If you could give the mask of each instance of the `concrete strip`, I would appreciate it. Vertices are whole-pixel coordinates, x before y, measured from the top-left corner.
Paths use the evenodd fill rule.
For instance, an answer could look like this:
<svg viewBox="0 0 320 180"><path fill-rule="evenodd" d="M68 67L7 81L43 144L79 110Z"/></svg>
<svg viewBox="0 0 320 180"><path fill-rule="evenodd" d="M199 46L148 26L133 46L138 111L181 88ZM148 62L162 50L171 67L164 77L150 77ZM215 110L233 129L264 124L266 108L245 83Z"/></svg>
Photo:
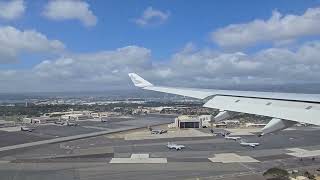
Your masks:
<svg viewBox="0 0 320 180"><path fill-rule="evenodd" d="M289 155L301 158L306 157L311 157L320 156L320 150L316 150L310 151L304 149L298 148L290 148L286 150L293 151L293 153L286 153Z"/></svg>
<svg viewBox="0 0 320 180"><path fill-rule="evenodd" d="M207 158L211 161L214 162L226 163L243 162L261 162L251 157L247 156L240 156L236 154L232 153L223 153L221 154L215 154L215 157L211 158Z"/></svg>
<svg viewBox="0 0 320 180"><path fill-rule="evenodd" d="M253 133L259 132L262 130L259 128L239 128L235 129L225 129L231 133L230 136L235 136L250 135L254 135Z"/></svg>
<svg viewBox="0 0 320 180"><path fill-rule="evenodd" d="M138 132L133 132L126 135L124 136L125 140L137 140L154 139L167 138L186 137L205 137L209 136L211 137L212 135L208 133L205 133L195 129L186 129L182 130L178 129L174 129L176 130L170 130L166 133L162 134L151 134L151 132L147 130Z"/></svg>
<svg viewBox="0 0 320 180"><path fill-rule="evenodd" d="M109 163L114 164L148 164L160 164L167 163L167 159L165 158L151 158L150 159L149 154L133 154L132 153L131 158L112 158Z"/></svg>
<svg viewBox="0 0 320 180"><path fill-rule="evenodd" d="M149 154L132 154L131 157L133 159L144 159L149 158Z"/></svg>
<svg viewBox="0 0 320 180"><path fill-rule="evenodd" d="M21 130L21 126L17 126L13 127L8 127L0 128L1 131L12 132L22 131Z"/></svg>
<svg viewBox="0 0 320 180"><path fill-rule="evenodd" d="M104 130L109 130L110 128L99 127L95 126L83 126L81 127L93 129Z"/></svg>

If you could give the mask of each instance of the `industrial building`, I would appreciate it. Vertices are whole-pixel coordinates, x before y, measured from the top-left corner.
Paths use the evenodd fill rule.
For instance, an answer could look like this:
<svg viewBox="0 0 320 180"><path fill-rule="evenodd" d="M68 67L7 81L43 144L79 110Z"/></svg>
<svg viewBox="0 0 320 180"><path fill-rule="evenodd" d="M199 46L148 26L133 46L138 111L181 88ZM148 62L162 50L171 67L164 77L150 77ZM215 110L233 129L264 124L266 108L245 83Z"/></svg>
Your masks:
<svg viewBox="0 0 320 180"><path fill-rule="evenodd" d="M245 127L257 127L262 128L266 126L268 124L262 123L247 123L246 122Z"/></svg>
<svg viewBox="0 0 320 180"><path fill-rule="evenodd" d="M210 125L212 117L212 115L208 115L192 116L183 115L176 118L175 117L175 121L174 126L177 128L198 128L209 127L212 125Z"/></svg>
<svg viewBox="0 0 320 180"><path fill-rule="evenodd" d="M10 121L0 120L0 128L3 127L11 127L15 126L15 122L14 121Z"/></svg>
<svg viewBox="0 0 320 180"><path fill-rule="evenodd" d="M92 116L90 115L79 113L81 114L69 114L63 115L62 114L61 119L68 120L76 120L74 121L81 120L92 119Z"/></svg>
<svg viewBox="0 0 320 180"><path fill-rule="evenodd" d="M57 117L54 117L43 116L39 117L25 118L23 118L23 123L32 124L38 124L53 123L56 121L57 121L61 118Z"/></svg>

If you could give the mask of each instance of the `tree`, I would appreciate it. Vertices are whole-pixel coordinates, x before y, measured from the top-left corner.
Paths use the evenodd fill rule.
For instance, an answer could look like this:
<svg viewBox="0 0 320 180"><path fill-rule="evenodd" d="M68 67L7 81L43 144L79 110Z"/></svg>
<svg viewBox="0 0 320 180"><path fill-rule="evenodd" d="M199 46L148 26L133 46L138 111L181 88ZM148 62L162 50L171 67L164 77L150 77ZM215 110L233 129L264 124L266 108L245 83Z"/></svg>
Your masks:
<svg viewBox="0 0 320 180"><path fill-rule="evenodd" d="M289 174L286 170L278 168L271 168L269 169L265 172L263 174L267 179L268 180L289 180Z"/></svg>
<svg viewBox="0 0 320 180"><path fill-rule="evenodd" d="M315 179L315 176L309 172L307 171L305 171L304 176L311 180Z"/></svg>

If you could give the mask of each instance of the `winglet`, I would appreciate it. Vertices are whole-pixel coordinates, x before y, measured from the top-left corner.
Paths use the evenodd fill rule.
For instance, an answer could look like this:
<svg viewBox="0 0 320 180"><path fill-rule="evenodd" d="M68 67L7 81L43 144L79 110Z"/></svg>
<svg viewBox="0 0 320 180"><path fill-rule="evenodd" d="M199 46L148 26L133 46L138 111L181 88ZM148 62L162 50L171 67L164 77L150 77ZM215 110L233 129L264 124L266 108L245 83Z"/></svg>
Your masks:
<svg viewBox="0 0 320 180"><path fill-rule="evenodd" d="M144 88L143 87L153 86L151 83L145 80L141 77L138 75L134 73L130 73L128 74L135 86L140 87Z"/></svg>

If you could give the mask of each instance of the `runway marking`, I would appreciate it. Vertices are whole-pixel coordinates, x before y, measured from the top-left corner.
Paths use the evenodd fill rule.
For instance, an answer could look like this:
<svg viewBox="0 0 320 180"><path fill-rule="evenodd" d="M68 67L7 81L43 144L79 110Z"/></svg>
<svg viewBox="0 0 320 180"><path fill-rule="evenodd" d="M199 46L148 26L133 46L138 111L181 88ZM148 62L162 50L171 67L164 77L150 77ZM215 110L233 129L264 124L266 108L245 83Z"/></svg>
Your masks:
<svg viewBox="0 0 320 180"><path fill-rule="evenodd" d="M112 158L109 163L114 164L112 163L119 164L119 163L126 164L160 164L167 163L167 158L151 158L150 159L149 154L132 154L130 158Z"/></svg>
<svg viewBox="0 0 320 180"><path fill-rule="evenodd" d="M204 179L217 180L231 178L241 177L242 176L257 175L261 174L261 172L254 172L248 171L250 172L243 172L235 173L220 175L212 176L208 176L200 177L200 179Z"/></svg>
<svg viewBox="0 0 320 180"><path fill-rule="evenodd" d="M82 126L82 127L91 129L104 130L109 130L110 128L99 127L95 126Z"/></svg>
<svg viewBox="0 0 320 180"><path fill-rule="evenodd" d="M207 158L211 161L214 162L226 163L245 162L261 162L251 157L247 156L240 156L234 153L222 153L220 154L215 154L215 157L211 158Z"/></svg>
<svg viewBox="0 0 320 180"><path fill-rule="evenodd" d="M309 157L320 156L320 150L315 150L311 151L300 148L290 148L286 150L293 151L293 153L285 153L292 156L303 158L304 157Z"/></svg>

